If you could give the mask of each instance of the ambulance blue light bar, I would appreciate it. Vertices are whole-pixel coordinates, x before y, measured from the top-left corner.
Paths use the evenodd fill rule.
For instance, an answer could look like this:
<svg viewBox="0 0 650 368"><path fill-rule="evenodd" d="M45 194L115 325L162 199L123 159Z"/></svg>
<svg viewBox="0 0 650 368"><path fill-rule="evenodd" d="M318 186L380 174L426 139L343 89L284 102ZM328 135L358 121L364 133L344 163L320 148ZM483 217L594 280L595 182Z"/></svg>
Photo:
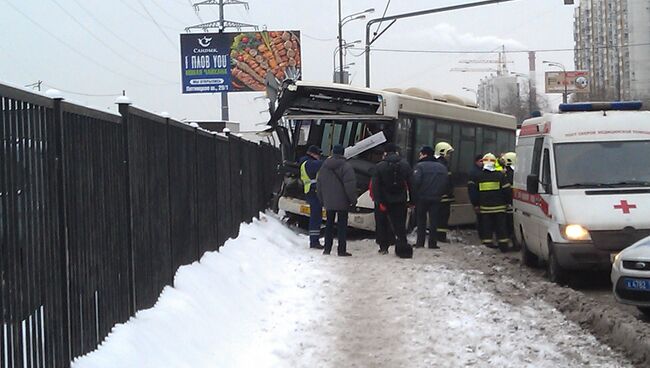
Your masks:
<svg viewBox="0 0 650 368"><path fill-rule="evenodd" d="M616 102L594 102L576 103L560 104L559 107L560 112L576 112L593 111L616 110L640 110L642 106L642 101L618 101Z"/></svg>

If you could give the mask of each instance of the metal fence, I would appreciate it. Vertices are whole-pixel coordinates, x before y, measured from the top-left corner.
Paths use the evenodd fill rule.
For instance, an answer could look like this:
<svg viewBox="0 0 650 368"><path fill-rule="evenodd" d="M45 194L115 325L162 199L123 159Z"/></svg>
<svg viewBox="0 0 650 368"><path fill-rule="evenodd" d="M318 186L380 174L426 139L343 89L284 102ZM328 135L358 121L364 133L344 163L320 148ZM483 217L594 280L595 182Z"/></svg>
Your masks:
<svg viewBox="0 0 650 368"><path fill-rule="evenodd" d="M0 309L2 316L0 335L0 367L68 367L71 359L93 350L107 335L114 324L124 322L138 310L153 306L164 286L171 284L177 267L198 260L204 252L215 250L229 238L237 235L239 224L250 220L268 205L278 181L276 169L280 159L278 150L267 144L257 144L232 136L222 137L123 104L119 104L119 115L94 110L6 86L0 84L0 112L2 147L0 158Z"/></svg>

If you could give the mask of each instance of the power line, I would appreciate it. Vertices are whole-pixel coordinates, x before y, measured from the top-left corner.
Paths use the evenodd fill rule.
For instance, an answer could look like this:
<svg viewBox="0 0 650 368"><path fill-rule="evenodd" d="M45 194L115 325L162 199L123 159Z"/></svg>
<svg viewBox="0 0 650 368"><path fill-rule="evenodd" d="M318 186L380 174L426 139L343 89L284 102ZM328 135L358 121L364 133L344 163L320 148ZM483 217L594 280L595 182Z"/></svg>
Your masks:
<svg viewBox="0 0 650 368"><path fill-rule="evenodd" d="M52 85L45 83L43 83L44 85L49 87L66 93L90 97L114 97L119 96L123 93L120 91L116 92L118 93L104 94L92 94L80 92L78 92L62 89Z"/></svg>
<svg viewBox="0 0 650 368"><path fill-rule="evenodd" d="M336 38L320 38L312 36L309 35L303 32L302 31L301 35L309 39L317 41L325 42L332 41L336 40Z"/></svg>
<svg viewBox="0 0 650 368"><path fill-rule="evenodd" d="M150 13L146 7L142 2L141 0L137 0L151 20L158 28L163 35L176 50L178 51L178 49L176 45L169 37L165 32L160 25Z"/></svg>
<svg viewBox="0 0 650 368"><path fill-rule="evenodd" d="M195 9L193 10L196 16L200 22L201 23L205 23L201 16L200 16L198 7L195 7L191 0L187 0L188 4L193 8Z"/></svg>
<svg viewBox="0 0 650 368"><path fill-rule="evenodd" d="M152 3L166 15L171 19L172 19L176 22L183 24L185 24L186 23L178 19L172 14L169 13L164 7L159 4L154 0L152 0L151 3Z"/></svg>
<svg viewBox="0 0 650 368"><path fill-rule="evenodd" d="M7 0L3 1L30 22L45 33L59 42L83 58L89 61L93 64L99 67L104 70L124 78L131 81L147 85L156 86L161 86L166 84L156 84L133 78L127 75L114 70L98 62L84 53L78 50L74 47L62 39L58 37L55 33L49 31L42 26L37 22L32 19L26 14Z"/></svg>
<svg viewBox="0 0 650 368"><path fill-rule="evenodd" d="M77 0L73 0L77 5L81 9L92 18L95 22L101 26L112 35L138 53L142 55L157 61L167 63L177 63L177 61L162 60L141 50L136 46L127 41L114 32L111 28L102 23L98 18L93 15L93 13L86 8Z"/></svg>
<svg viewBox="0 0 650 368"><path fill-rule="evenodd" d="M128 64L138 69L144 73L154 78L159 78L159 76L152 73L129 60L107 43L97 36L89 29L74 16L69 12L56 0L52 0L54 4L58 7L93 38L103 45L107 49L119 58L124 61Z"/></svg>
<svg viewBox="0 0 650 368"><path fill-rule="evenodd" d="M145 14L144 14L139 11L126 1L122 0L118 0L124 5L143 18L150 22L156 23L155 21L150 18ZM157 23L158 26L161 27L176 31L179 31L178 27L173 27L168 25L160 24Z"/></svg>
<svg viewBox="0 0 650 368"><path fill-rule="evenodd" d="M388 0L382 16L382 18L386 17L387 11L389 7L391 0ZM383 21L384 20L380 21L374 33L375 35L378 32L383 22Z"/></svg>
<svg viewBox="0 0 650 368"><path fill-rule="evenodd" d="M496 53L496 51L482 50L447 50L405 49L375 48L371 48L371 51L382 52L413 53L444 54L469 54L473 53L478 54L491 54ZM586 48L565 48L549 49L527 50L506 50L501 52L508 53L528 53L532 51L537 53L550 52L567 52L597 49L614 48L636 47L643 46L650 46L650 43L637 43L639 44L617 45L602 45ZM364 48L356 47L352 47L349 49L360 50L364 50Z"/></svg>

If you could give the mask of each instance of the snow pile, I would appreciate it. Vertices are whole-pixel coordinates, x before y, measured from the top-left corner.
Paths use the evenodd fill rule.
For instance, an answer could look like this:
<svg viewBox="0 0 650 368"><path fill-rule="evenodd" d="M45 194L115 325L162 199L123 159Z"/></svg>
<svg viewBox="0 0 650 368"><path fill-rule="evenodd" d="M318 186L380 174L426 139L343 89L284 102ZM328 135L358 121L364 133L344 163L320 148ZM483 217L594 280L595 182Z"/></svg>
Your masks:
<svg viewBox="0 0 650 368"><path fill-rule="evenodd" d="M303 247L307 242L304 236L296 235L275 218L264 216L250 224L242 225L239 237L226 242L219 252L206 252L199 262L179 268L174 278L174 287L166 286L153 308L139 312L125 324L115 326L103 344L95 351L74 361L72 368L154 367L252 367L281 366L275 351L286 350L282 337L288 335L294 325L307 317L302 307L311 297L309 289L296 287L293 281L302 277L289 263L297 246ZM283 305L283 301L291 304Z"/></svg>

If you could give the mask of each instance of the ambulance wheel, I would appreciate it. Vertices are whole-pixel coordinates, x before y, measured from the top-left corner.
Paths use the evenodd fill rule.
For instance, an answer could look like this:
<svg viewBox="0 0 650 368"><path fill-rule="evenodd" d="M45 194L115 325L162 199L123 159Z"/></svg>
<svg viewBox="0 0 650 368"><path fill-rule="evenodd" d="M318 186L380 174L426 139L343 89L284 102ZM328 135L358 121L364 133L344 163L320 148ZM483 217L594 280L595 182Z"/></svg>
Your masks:
<svg viewBox="0 0 650 368"><path fill-rule="evenodd" d="M639 311L643 313L643 314L646 318L650 318L650 307L637 307Z"/></svg>
<svg viewBox="0 0 650 368"><path fill-rule="evenodd" d="M523 233L521 235L521 242L519 243L520 247L521 263L522 264L528 267L536 267L538 264L538 260L537 256L528 250Z"/></svg>
<svg viewBox="0 0 650 368"><path fill-rule="evenodd" d="M548 242L549 252L549 258L547 264L547 274L550 281L555 283L559 285L566 285L568 278L568 273L559 263L555 254L553 244L550 238Z"/></svg>

